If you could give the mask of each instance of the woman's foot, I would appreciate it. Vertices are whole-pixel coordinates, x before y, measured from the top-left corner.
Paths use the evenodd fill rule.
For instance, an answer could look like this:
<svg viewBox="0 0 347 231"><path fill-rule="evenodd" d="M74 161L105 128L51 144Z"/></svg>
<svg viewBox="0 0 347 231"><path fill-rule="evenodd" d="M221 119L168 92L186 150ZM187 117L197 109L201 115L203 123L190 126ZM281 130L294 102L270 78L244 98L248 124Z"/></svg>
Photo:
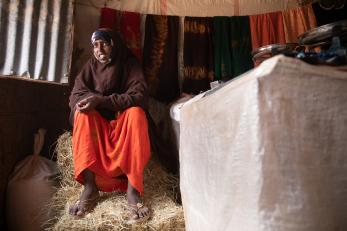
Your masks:
<svg viewBox="0 0 347 231"><path fill-rule="evenodd" d="M94 208L99 198L99 192L97 187L95 183L95 174L91 171L89 169L85 169L83 172L84 182L84 189L81 194L79 200L75 201L77 202L69 208L69 213L74 216L83 216Z"/></svg>
<svg viewBox="0 0 347 231"><path fill-rule="evenodd" d="M140 196L139 192L128 183L127 196L128 205L129 209L129 219L128 223L134 223L141 222L148 219L150 215L150 212L148 207L143 205L141 202Z"/></svg>
<svg viewBox="0 0 347 231"><path fill-rule="evenodd" d="M99 198L99 193L97 189L96 189L85 187L80 196L79 200L75 201L77 202L69 208L69 214L75 216L79 216L79 217L83 216L94 208Z"/></svg>

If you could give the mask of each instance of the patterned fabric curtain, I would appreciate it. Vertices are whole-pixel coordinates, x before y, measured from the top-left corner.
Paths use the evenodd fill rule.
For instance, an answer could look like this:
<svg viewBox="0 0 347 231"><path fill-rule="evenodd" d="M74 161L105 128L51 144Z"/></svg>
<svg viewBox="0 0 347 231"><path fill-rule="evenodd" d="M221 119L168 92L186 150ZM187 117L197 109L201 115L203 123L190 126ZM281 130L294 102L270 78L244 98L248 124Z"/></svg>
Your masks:
<svg viewBox="0 0 347 231"><path fill-rule="evenodd" d="M214 17L213 20L214 29L213 34L214 56L214 76L215 80L225 79L225 80L229 79L233 76L232 65L232 61L230 45L231 40L230 35L230 29L229 25L230 19L229 17Z"/></svg>
<svg viewBox="0 0 347 231"><path fill-rule="evenodd" d="M252 48L253 50L262 46L271 44L280 43L285 43L285 37L284 30L282 12L273 12L275 13L270 13L259 15L250 16L250 25L252 41Z"/></svg>
<svg viewBox="0 0 347 231"><path fill-rule="evenodd" d="M247 16L236 16L230 18L231 43L229 43L231 46L231 51L233 63L233 76L235 77L253 68L253 63L251 54L252 48L249 17Z"/></svg>
<svg viewBox="0 0 347 231"><path fill-rule="evenodd" d="M236 16L234 17L214 17L214 30L213 34L214 40L214 71L215 79L221 80L227 80L233 77L235 77L247 71L253 67L251 52L252 48L251 43L249 23L249 17L245 16Z"/></svg>
<svg viewBox="0 0 347 231"><path fill-rule="evenodd" d="M146 15L145 36L143 52L143 67L146 79L149 87L150 93L154 98L163 102L170 102L179 96L180 93L178 77L178 32L179 18L175 16Z"/></svg>
<svg viewBox="0 0 347 231"><path fill-rule="evenodd" d="M126 44L133 52L138 59L141 60L141 38L140 25L141 17L140 19L140 14L131 12L122 12L120 15L120 31L123 36L124 39Z"/></svg>
<svg viewBox="0 0 347 231"><path fill-rule="evenodd" d="M250 16L250 27L252 43L252 49L254 50L262 46L273 44L283 44L286 42L285 37L284 29L282 12L273 12L275 13L270 13L259 15ZM255 63L256 67L259 63Z"/></svg>
<svg viewBox="0 0 347 231"><path fill-rule="evenodd" d="M316 19L311 5L306 6L285 11L282 12L283 18L285 37L287 43L293 43L298 42L297 37L301 34L317 26Z"/></svg>
<svg viewBox="0 0 347 231"><path fill-rule="evenodd" d="M119 30L119 21L116 19L119 19L119 16L117 16L117 12L119 11L109 8L101 8L100 13L100 22L99 27L102 28L109 28L116 29L118 32Z"/></svg>
<svg viewBox="0 0 347 231"><path fill-rule="evenodd" d="M102 8L101 10L100 27L104 27L111 28L115 30L120 32L126 44L132 51L137 58L141 61L141 34L140 29L141 19L140 14L131 12L123 12L115 10L108 8Z"/></svg>
<svg viewBox="0 0 347 231"><path fill-rule="evenodd" d="M182 87L183 92L188 93L197 94L210 88L209 84L213 79L213 49L212 51L213 43L212 34L213 22L213 18L185 17L184 28L184 75L183 85Z"/></svg>

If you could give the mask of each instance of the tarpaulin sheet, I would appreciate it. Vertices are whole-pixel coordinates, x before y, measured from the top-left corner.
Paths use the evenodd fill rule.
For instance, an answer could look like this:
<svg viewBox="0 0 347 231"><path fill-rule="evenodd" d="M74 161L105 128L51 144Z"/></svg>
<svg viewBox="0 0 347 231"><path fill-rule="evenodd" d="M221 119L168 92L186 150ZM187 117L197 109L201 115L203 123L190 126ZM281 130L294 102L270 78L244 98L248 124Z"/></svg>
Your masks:
<svg viewBox="0 0 347 231"><path fill-rule="evenodd" d="M218 16L249 15L267 13L267 12L282 11L288 9L297 7L315 1L313 0L183 0L134 0L130 1L112 1L107 3L108 7L124 11L136 12L144 14L169 15L184 16L198 16L202 17L211 16Z"/></svg>
<svg viewBox="0 0 347 231"><path fill-rule="evenodd" d="M258 67L200 99L182 106L180 117L180 172L182 199L187 231L193 231L255 231L308 231L347 230L347 106L347 74L329 67L313 66L296 59L280 56L276 56L264 62Z"/></svg>

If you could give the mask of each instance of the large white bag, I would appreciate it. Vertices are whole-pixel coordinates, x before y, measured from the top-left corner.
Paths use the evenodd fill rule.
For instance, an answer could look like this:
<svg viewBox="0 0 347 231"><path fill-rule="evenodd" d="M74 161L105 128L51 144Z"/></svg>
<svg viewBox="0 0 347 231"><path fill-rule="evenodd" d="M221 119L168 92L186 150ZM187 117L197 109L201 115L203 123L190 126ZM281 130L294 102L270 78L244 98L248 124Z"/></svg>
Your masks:
<svg viewBox="0 0 347 231"><path fill-rule="evenodd" d="M58 173L57 165L52 161L39 155L44 142L45 129L40 129L36 135L35 133L34 146L34 155L30 155L18 163L10 176L8 184L6 202L6 217L8 230L22 231L30 231L43 230L45 225L52 215L50 212L47 204L55 191L55 178Z"/></svg>
<svg viewBox="0 0 347 231"><path fill-rule="evenodd" d="M332 231L347 230L347 73L328 67L309 65L299 60L282 56L277 56L265 61L258 67L229 83L212 93L208 92L206 96L190 104L185 104L181 110L180 145L180 178L182 198L187 231Z"/></svg>

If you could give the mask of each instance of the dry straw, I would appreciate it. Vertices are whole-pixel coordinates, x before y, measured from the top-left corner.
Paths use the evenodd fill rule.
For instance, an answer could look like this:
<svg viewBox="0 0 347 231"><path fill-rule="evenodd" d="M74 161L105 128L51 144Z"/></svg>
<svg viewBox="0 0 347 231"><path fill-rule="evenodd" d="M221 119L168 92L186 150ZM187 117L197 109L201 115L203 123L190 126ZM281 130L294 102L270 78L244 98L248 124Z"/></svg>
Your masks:
<svg viewBox="0 0 347 231"><path fill-rule="evenodd" d="M76 231L81 230L129 230L140 231L145 230L176 231L185 230L183 212L182 207L174 202L178 186L178 182L177 178L165 172L157 162L152 160L146 168L144 180L145 186L144 192L145 192L144 202L151 210L151 219L141 224L130 225L126 224L127 210L127 205L125 195L121 193L102 193L99 202L92 212L80 219L76 219L68 214L68 207L77 200L82 189L80 185L73 180L73 170L71 138L71 134L66 131L58 140L56 151L57 153L57 160L58 166L61 172L60 187L54 197L50 205L51 209L55 211L56 217L50 221L50 227L46 230L72 230Z"/></svg>

